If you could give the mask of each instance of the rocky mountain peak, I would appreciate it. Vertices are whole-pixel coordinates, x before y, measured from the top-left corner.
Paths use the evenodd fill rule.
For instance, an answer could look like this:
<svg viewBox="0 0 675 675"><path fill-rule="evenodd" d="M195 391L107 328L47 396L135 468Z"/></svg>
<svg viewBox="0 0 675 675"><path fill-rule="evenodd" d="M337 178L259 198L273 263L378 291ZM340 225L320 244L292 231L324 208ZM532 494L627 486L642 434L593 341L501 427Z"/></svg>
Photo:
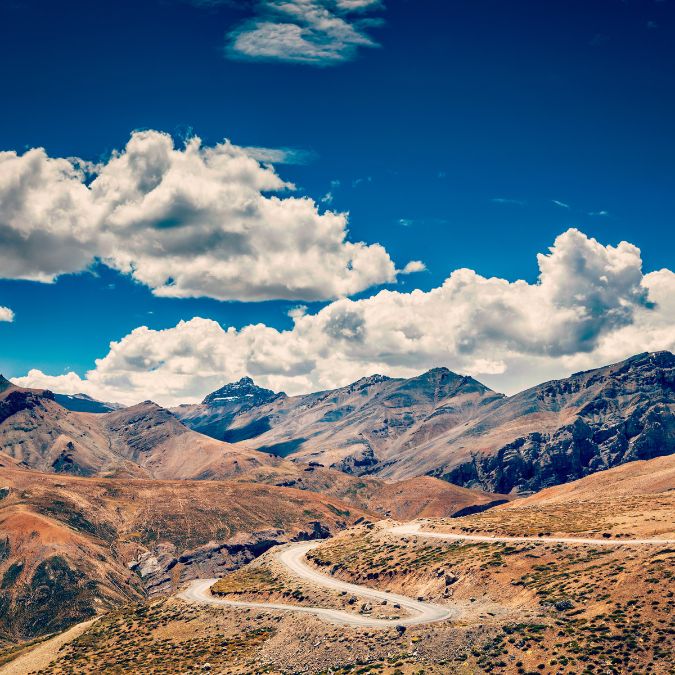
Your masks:
<svg viewBox="0 0 675 675"><path fill-rule="evenodd" d="M490 393L490 389L472 377L461 375L444 367L438 367L429 370L407 381L403 387L407 390L415 390L437 399L456 395L461 391L465 393L473 392L480 393Z"/></svg>
<svg viewBox="0 0 675 675"><path fill-rule="evenodd" d="M455 373L446 367L442 366L440 367L431 368L421 375L421 377L440 376L448 375L449 374L458 377L457 373Z"/></svg>
<svg viewBox="0 0 675 675"><path fill-rule="evenodd" d="M357 391L370 386L390 381L392 378L379 374L374 374L359 379L346 387L347 390L352 391Z"/></svg>
<svg viewBox="0 0 675 675"><path fill-rule="evenodd" d="M206 396L202 402L204 405L215 406L225 406L238 405L257 406L271 401L284 394L257 386L250 377L243 377L236 382L227 384L219 389Z"/></svg>
<svg viewBox="0 0 675 675"><path fill-rule="evenodd" d="M459 382L464 377L445 367L435 367L415 377L411 378L410 382L416 382L420 384L435 383Z"/></svg>
<svg viewBox="0 0 675 675"><path fill-rule="evenodd" d="M1 374L0 375L0 391L3 391L12 386L13 386L11 381L7 379Z"/></svg>

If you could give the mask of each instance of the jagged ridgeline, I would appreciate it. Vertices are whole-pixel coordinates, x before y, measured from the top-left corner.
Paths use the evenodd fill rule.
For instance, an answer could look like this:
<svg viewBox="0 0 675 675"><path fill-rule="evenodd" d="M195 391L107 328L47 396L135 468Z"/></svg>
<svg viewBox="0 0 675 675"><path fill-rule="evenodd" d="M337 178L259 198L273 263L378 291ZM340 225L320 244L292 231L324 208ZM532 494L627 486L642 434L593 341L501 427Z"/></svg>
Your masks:
<svg viewBox="0 0 675 675"><path fill-rule="evenodd" d="M506 398L473 379L439 367L409 380L373 375L342 388L299 396L289 396L256 386L248 377L208 394L201 404L180 406L169 411L149 401L122 410L85 398L15 387L7 380L0 381L0 440L4 453L32 468L86 475L119 475L161 478L224 478L261 466L278 467L284 458L338 470L356 476L370 475L392 481L428 475L459 485L498 493L527 492L568 481L629 461L671 454L675 448L675 356L669 352L639 354L623 362L548 382ZM104 414L75 414L83 409Z"/></svg>
<svg viewBox="0 0 675 675"><path fill-rule="evenodd" d="M646 459L675 451L675 356L669 352L639 354L621 363L577 374L562 380L547 382L510 397L496 393L475 380L438 367L410 380L373 376L335 390L291 397L256 387L249 378L214 392L199 405L181 406L173 411L185 424L202 433L295 460L313 461L357 475L375 475L392 480L427 474L461 485L497 492L530 491L571 480L636 459Z"/></svg>

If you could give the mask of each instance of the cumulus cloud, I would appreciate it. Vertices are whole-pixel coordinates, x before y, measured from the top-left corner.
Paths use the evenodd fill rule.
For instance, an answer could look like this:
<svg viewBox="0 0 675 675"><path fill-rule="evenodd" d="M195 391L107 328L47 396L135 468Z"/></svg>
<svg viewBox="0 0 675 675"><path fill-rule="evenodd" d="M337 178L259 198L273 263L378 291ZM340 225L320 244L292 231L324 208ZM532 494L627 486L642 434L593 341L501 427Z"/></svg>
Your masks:
<svg viewBox="0 0 675 675"><path fill-rule="evenodd" d="M426 270L426 266L423 262L419 261L409 261L400 273L405 274L409 274L417 272L421 272Z"/></svg>
<svg viewBox="0 0 675 675"><path fill-rule="evenodd" d="M0 306L0 322L12 322L14 319L14 312L9 308L4 306Z"/></svg>
<svg viewBox="0 0 675 675"><path fill-rule="evenodd" d="M239 148L228 141L208 148L196 137L177 149L169 135L155 131L134 132L123 151L113 153L108 161L96 166L77 159L52 158L42 149L32 149L21 155L14 152L0 152L0 273L1 277L49 282L62 274L82 271L98 259L151 288L156 295L174 297L206 296L222 300L329 299L354 294L371 286L396 281L397 269L382 245L347 241L347 214L320 210L312 198L289 196L295 186L281 179L269 163L260 164L251 148Z"/></svg>
<svg viewBox="0 0 675 675"><path fill-rule="evenodd" d="M110 347L109 353L82 379L73 374L53 378L34 370L18 382L27 386L46 386L66 392L84 391L102 399L132 402L150 397L166 404L200 399L207 391L247 374L263 385L294 394L344 385L372 372L409 377L431 367L443 366L475 376L497 389L508 392L577 370L598 366L647 350L675 349L675 273L666 269L643 274L639 249L626 242L608 247L572 228L558 237L548 252L538 255L539 277L536 283L484 277L469 269L457 269L438 287L426 292L417 289L407 293L385 290L363 300L338 299L312 315L301 307L292 312L293 328L283 332L262 324L226 329L210 319L195 318L163 331L140 327Z"/></svg>
<svg viewBox="0 0 675 675"><path fill-rule="evenodd" d="M380 0L261 0L257 5L257 14L229 34L228 54L236 58L283 61L319 66L334 65L355 58L358 49L364 47L376 47L377 43L368 35L368 29L380 22L367 14L381 6Z"/></svg>

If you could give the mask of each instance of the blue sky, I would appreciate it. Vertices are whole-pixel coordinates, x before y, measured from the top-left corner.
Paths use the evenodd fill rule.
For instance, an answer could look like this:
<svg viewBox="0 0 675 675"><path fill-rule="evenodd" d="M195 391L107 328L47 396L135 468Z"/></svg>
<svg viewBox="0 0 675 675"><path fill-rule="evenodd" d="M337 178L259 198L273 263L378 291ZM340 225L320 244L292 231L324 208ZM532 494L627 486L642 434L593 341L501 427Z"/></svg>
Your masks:
<svg viewBox="0 0 675 675"><path fill-rule="evenodd" d="M297 0L300 14L325 10L340 21L336 35L318 35L300 18L279 14L272 0L248 3L166 0L99 2L0 1L0 70L4 103L0 108L0 150L21 152L41 146L48 156L106 162L114 149L123 150L133 130L158 130L172 135L177 147L194 133L209 147L229 138L236 146L295 149L275 171L323 208L349 212L348 241L382 245L399 270L410 260L423 261L427 271L401 276L391 288L406 293L437 288L457 268L470 268L482 276L537 283L537 253L545 253L559 235L572 226L606 246L626 240L641 250L644 273L673 267L675 176L675 8L674 0L512 1L466 0L366 1L340 5L340 0ZM34 368L54 376L71 370L81 376L108 352L108 346L142 325L158 331L197 317L215 320L225 328L259 324L286 331L294 325L287 312L301 303L314 315L332 301L301 298L257 302L203 298L154 297L149 286L97 264L49 283L0 278L0 304L14 311L13 322L0 322L0 371L17 378ZM298 25L320 51L302 56L285 45L261 43L260 26ZM377 282L348 295L355 299L370 297L382 287ZM385 358L355 366L354 375ZM410 369L431 364L428 358L409 364ZM328 382L322 377L296 386Z"/></svg>

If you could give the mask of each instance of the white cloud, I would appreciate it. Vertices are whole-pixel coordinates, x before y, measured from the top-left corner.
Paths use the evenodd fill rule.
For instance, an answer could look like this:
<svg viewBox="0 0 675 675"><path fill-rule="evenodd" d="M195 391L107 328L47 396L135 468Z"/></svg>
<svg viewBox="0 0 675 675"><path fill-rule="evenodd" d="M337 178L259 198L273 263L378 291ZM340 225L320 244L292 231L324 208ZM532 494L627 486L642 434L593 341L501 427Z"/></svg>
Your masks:
<svg viewBox="0 0 675 675"><path fill-rule="evenodd" d="M285 61L318 66L334 65L355 58L358 49L362 47L376 47L377 43L368 35L367 30L378 22L375 18L367 18L363 15L381 7L380 0L261 0L257 5L257 15L230 33L228 51L231 56L238 58Z"/></svg>
<svg viewBox="0 0 675 675"><path fill-rule="evenodd" d="M253 146L241 148L244 152L258 161L265 164L280 164L303 165L308 164L315 160L316 154L311 151L295 148L272 148Z"/></svg>
<svg viewBox="0 0 675 675"><path fill-rule="evenodd" d="M15 316L13 311L9 308L4 306L0 306L0 322L13 322Z"/></svg>
<svg viewBox="0 0 675 675"><path fill-rule="evenodd" d="M423 262L416 260L407 263L403 270L401 270L401 274L408 274L425 271L426 270L426 266Z"/></svg>
<svg viewBox="0 0 675 675"><path fill-rule="evenodd" d="M675 349L675 273L666 269L643 275L639 249L626 242L607 247L573 229L561 234L547 253L538 256L540 274L537 283L483 277L468 269L455 270L442 285L427 292L416 290L407 293L385 290L363 300L340 299L311 315L302 306L291 312L294 328L283 332L259 323L236 330L199 317L159 332L142 326L111 346L109 352L82 380L74 374L53 378L34 370L18 382L27 386L45 386L68 392L82 391L103 399L132 402L150 397L166 404L197 399L225 382L249 375L265 386L295 394L342 385L375 372L398 376L411 376L428 368L443 365L460 372L472 374L494 388L509 392L581 369L599 366L646 350Z"/></svg>
<svg viewBox="0 0 675 675"><path fill-rule="evenodd" d="M206 296L222 300L327 299L354 294L371 286L396 281L397 270L382 245L347 241L347 214L320 210L312 198L288 196L295 186L281 179L269 164L260 165L251 152L226 142L207 148L195 137L182 148L175 148L171 136L155 131L135 132L123 151L114 153L107 162L95 167L77 159L50 158L43 149L33 149L20 156L14 152L0 153L0 277L50 282L60 275L85 270L96 258L151 288L156 295L175 297Z"/></svg>
<svg viewBox="0 0 675 675"><path fill-rule="evenodd" d="M336 0L335 3L339 9L346 11L359 11L370 10L377 7L378 8L382 6L381 0Z"/></svg>
<svg viewBox="0 0 675 675"><path fill-rule="evenodd" d="M323 203L330 204L334 201L335 196L335 192L339 189L341 185L341 180L335 179L330 182L330 188L321 200Z"/></svg>
<svg viewBox="0 0 675 675"><path fill-rule="evenodd" d="M561 201L557 200L553 199L555 200L552 200L552 203L562 208L569 209L570 207L570 205Z"/></svg>

